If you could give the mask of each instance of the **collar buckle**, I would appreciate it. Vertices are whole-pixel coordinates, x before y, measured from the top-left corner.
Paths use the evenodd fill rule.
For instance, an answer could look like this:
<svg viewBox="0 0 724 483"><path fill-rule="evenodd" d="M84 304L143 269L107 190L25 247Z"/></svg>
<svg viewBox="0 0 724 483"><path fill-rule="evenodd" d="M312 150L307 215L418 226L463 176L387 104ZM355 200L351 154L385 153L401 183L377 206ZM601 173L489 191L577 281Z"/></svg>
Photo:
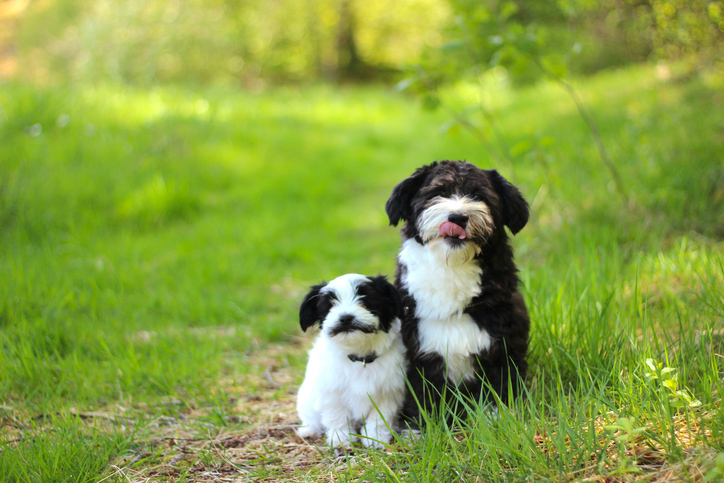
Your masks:
<svg viewBox="0 0 724 483"><path fill-rule="evenodd" d="M362 362L364 367L366 368L367 364L374 362L378 357L377 352L372 353L364 356L359 356L354 354L350 354L347 356L350 361L355 362Z"/></svg>

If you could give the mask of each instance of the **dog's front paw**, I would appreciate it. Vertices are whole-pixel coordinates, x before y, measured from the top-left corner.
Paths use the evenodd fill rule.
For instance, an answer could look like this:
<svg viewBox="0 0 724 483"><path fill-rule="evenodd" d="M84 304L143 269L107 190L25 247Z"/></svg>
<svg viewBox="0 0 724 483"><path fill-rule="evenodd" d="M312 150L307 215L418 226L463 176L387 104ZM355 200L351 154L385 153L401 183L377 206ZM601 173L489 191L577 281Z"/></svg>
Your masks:
<svg viewBox="0 0 724 483"><path fill-rule="evenodd" d="M303 439L314 438L320 436L322 432L312 426L301 426L295 430L297 436Z"/></svg>
<svg viewBox="0 0 724 483"><path fill-rule="evenodd" d="M385 430L386 431L375 431L368 433L362 435L361 442L365 447L370 448L381 449L391 442L392 437L391 433Z"/></svg>
<svg viewBox="0 0 724 483"><path fill-rule="evenodd" d="M422 438L422 432L419 427L413 428L409 427L400 431L399 434L401 437L407 439L411 442L419 442Z"/></svg>
<svg viewBox="0 0 724 483"><path fill-rule="evenodd" d="M379 439L374 439L367 437L362 437L361 440L363 446L367 448L381 449L385 447L386 443L388 443L390 438Z"/></svg>
<svg viewBox="0 0 724 483"><path fill-rule="evenodd" d="M327 442L331 448L351 448L352 445L352 441L350 433L346 431L341 431L327 430Z"/></svg>

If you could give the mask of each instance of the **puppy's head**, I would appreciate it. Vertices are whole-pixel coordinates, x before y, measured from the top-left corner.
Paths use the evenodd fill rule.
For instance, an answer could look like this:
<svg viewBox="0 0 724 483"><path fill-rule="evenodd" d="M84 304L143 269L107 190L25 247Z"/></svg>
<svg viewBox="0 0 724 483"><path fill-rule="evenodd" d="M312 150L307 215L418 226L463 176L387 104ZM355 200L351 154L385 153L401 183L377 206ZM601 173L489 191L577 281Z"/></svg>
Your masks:
<svg viewBox="0 0 724 483"><path fill-rule="evenodd" d="M300 324L303 332L319 321L323 332L327 337L341 340L362 337L367 334L388 333L395 319L402 317L402 303L396 290L383 276L371 277L355 274L346 274L329 282L313 286L311 290L305 297L300 307Z"/></svg>
<svg viewBox="0 0 724 483"><path fill-rule="evenodd" d="M400 220L407 221L402 236L417 239L445 257L449 261L463 262L478 254L493 235L505 225L515 234L523 228L528 221L529 211L528 205L519 191L495 170L483 170L470 163L457 161L442 161L421 167L395 187L385 206L391 225L396 226Z"/></svg>

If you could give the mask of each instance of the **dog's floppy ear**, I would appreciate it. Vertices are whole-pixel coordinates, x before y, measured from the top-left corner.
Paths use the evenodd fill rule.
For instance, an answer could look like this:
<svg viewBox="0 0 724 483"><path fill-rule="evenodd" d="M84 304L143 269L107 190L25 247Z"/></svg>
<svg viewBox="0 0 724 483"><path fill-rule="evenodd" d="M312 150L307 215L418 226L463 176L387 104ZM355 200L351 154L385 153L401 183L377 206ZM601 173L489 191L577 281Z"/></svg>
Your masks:
<svg viewBox="0 0 724 483"><path fill-rule="evenodd" d="M327 314L321 314L319 310L319 303L320 291L328 284L322 283L311 287L311 291L306 295L300 307L299 315L301 327L304 333L305 331L316 323L321 321L325 318Z"/></svg>
<svg viewBox="0 0 724 483"><path fill-rule="evenodd" d="M401 299L397 290L386 278L383 274L376 277L371 277L372 283L376 290L383 296L391 310L393 318L402 318L403 314L403 307Z"/></svg>
<svg viewBox="0 0 724 483"><path fill-rule="evenodd" d="M389 219L390 225L397 226L400 220L409 220L412 216L412 209L411 202L414 195L421 187L427 175L438 163L434 161L432 164L418 168L412 175L401 182L394 188L390 197L386 203L386 209Z"/></svg>
<svg viewBox="0 0 724 483"><path fill-rule="evenodd" d="M500 197L503 206L502 207L504 219L504 223L508 226L512 234L515 235L526 225L529 218L529 207L519 190L498 173L495 169L488 171L494 188Z"/></svg>

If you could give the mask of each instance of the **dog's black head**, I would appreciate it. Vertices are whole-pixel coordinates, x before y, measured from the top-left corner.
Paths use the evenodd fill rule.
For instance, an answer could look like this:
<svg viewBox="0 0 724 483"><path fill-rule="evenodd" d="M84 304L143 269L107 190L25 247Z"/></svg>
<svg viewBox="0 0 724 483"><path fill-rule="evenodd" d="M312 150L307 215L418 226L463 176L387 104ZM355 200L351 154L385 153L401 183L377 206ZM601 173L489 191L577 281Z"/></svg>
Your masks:
<svg viewBox="0 0 724 483"><path fill-rule="evenodd" d="M529 206L519 191L495 170L483 170L470 163L462 161L440 161L420 168L396 186L386 204L386 209L391 225L396 226L401 219L407 222L403 230L403 237L415 238L424 243L442 237L450 247L460 246L469 241L481 246L493 232L505 225L516 235L526 224L529 216Z"/></svg>
<svg viewBox="0 0 724 483"><path fill-rule="evenodd" d="M394 320L402 316L402 304L397 291L384 276L371 277L355 274L346 274L329 282L313 286L300 305L300 324L303 332L318 322L329 337L344 333L360 332L365 333L388 332Z"/></svg>

